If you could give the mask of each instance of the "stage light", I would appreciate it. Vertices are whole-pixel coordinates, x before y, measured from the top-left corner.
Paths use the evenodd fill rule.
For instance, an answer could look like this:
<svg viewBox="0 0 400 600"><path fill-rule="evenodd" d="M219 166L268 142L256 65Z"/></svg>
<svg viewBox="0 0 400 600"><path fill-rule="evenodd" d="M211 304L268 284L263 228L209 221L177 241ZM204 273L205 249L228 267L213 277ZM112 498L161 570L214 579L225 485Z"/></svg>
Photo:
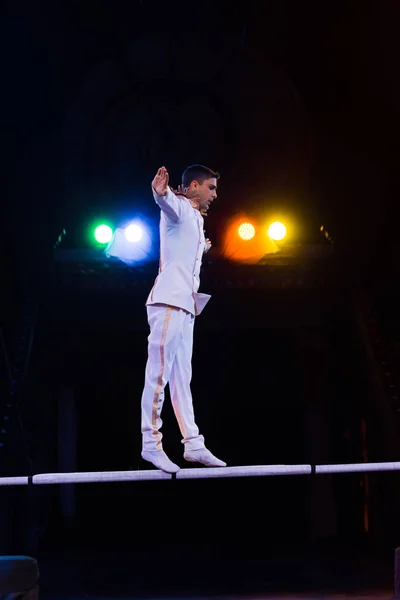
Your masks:
<svg viewBox="0 0 400 600"><path fill-rule="evenodd" d="M155 227L144 219L139 218L127 222L121 227L117 227L111 241L105 250L105 254L109 257L115 257L129 265L135 265L155 258L154 254L155 248L153 248L152 237L156 237Z"/></svg>
<svg viewBox="0 0 400 600"><path fill-rule="evenodd" d="M141 226L137 224L130 224L125 230L125 236L128 241L134 243L134 242L138 242L142 239L143 235L143 230Z"/></svg>
<svg viewBox="0 0 400 600"><path fill-rule="evenodd" d="M222 239L222 246L221 253L226 259L245 264L256 264L267 254L272 254L281 251L272 239L265 235L267 224L272 221L257 222L252 215L242 212L232 216L226 224L225 230Z"/></svg>
<svg viewBox="0 0 400 600"><path fill-rule="evenodd" d="M246 241L251 240L255 235L255 229L253 225L251 223L245 222L240 225L238 229L238 234L240 238Z"/></svg>
<svg viewBox="0 0 400 600"><path fill-rule="evenodd" d="M94 236L96 241L101 244L108 244L111 240L113 236L113 232L110 226L109 226L105 224L100 224L102 225L97 226L94 231Z"/></svg>
<svg viewBox="0 0 400 600"><path fill-rule="evenodd" d="M286 227L283 223L279 222L274 222L269 226L268 231L268 235L271 239L275 241L279 241L283 239L286 235L287 231Z"/></svg>

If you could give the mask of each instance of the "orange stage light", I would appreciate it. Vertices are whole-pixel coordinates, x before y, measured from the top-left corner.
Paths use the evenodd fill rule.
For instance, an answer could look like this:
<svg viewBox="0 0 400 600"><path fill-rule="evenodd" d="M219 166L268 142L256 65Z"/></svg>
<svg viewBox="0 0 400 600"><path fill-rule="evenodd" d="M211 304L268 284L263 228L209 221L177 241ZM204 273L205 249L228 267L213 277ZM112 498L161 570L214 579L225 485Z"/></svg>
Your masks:
<svg viewBox="0 0 400 600"><path fill-rule="evenodd" d="M279 249L275 242L265 235L265 230L261 227L257 227L256 223L246 215L242 214L234 217L227 225L223 239L222 252L223 256L227 259L243 263L254 264L258 262L265 254L276 253Z"/></svg>

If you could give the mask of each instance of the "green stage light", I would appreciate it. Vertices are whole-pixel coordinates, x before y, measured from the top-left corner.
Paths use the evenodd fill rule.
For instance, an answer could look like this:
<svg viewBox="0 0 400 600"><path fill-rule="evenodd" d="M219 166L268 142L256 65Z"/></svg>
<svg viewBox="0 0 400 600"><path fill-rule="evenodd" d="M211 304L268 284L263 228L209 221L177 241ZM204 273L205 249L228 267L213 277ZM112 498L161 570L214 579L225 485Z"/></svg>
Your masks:
<svg viewBox="0 0 400 600"><path fill-rule="evenodd" d="M110 242L112 238L113 234L111 227L105 224L100 224L102 225L97 226L94 231L94 237L97 242L101 244L106 244Z"/></svg>

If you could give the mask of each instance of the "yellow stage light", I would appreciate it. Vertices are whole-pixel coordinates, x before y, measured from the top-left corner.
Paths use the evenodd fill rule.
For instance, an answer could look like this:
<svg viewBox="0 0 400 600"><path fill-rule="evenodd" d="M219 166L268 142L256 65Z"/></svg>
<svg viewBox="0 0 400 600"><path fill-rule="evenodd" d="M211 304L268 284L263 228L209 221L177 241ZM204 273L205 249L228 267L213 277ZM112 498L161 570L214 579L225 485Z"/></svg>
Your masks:
<svg viewBox="0 0 400 600"><path fill-rule="evenodd" d="M283 223L279 222L274 222L269 226L268 231L268 235L271 239L275 241L279 241L283 239L286 235L287 231L286 227Z"/></svg>

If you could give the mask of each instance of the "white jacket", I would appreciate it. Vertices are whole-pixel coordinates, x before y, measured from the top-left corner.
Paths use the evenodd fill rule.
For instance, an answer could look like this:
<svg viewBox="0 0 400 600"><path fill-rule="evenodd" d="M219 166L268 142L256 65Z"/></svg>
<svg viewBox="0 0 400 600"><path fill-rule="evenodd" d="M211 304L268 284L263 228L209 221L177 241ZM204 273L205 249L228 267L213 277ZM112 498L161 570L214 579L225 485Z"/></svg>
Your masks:
<svg viewBox="0 0 400 600"><path fill-rule="evenodd" d="M211 297L210 295L198 293L200 282L200 270L203 254L206 248L204 233L204 220L199 211L192 207L189 200L182 196L177 196L168 188L167 194L163 196L158 196L153 189L154 199L161 209L160 226L160 260L159 273L145 305L164 304L183 309L194 315L199 315Z"/></svg>

